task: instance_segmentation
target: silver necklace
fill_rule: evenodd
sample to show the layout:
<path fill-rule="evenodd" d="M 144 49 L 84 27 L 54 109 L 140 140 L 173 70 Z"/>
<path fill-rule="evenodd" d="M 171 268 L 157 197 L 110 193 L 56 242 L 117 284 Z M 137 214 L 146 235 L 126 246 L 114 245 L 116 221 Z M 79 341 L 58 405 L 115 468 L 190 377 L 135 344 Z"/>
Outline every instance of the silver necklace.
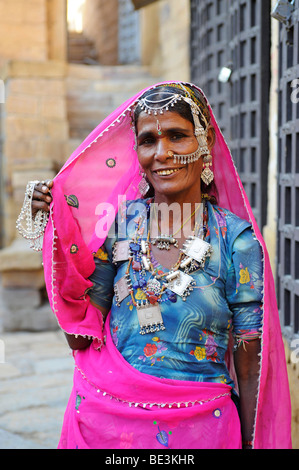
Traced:
<path fill-rule="evenodd" d="M 161 250 L 168 250 L 170 249 L 170 245 L 172 245 L 177 248 L 178 248 L 178 241 L 175 237 L 176 234 L 182 230 L 182 229 L 186 224 L 196 213 L 199 209 L 200 207 L 201 211 L 201 218 L 202 216 L 202 212 L 203 206 L 202 204 L 197 206 L 197 207 L 193 212 L 183 223 L 178 230 L 175 231 L 172 235 L 162 234 L 161 231 L 158 220 L 156 209 L 156 203 L 154 203 L 153 206 L 154 210 L 153 210 L 155 221 L 156 219 L 157 226 L 160 233 L 157 237 L 151 237 L 151 242 L 153 245 L 157 245 L 157 248 Z"/>
<path fill-rule="evenodd" d="M 158 274 L 152 264 L 150 254 L 150 244 L 142 238 L 141 230 L 145 220 L 145 216 L 142 222 L 136 230 L 133 239 L 120 242 L 116 242 L 113 251 L 113 261 L 116 263 L 125 259 L 129 261 L 129 267 L 135 262 L 140 264 L 140 269 L 136 271 L 132 278 L 128 268 L 126 274 L 120 280 L 116 282 L 114 290 L 118 307 L 126 297 L 130 295 L 136 308 L 138 318 L 140 327 L 140 334 L 144 334 L 156 332 L 165 329 L 160 306 L 164 300 L 175 301 L 177 294 L 185 302 L 194 289 L 196 282 L 191 274 L 193 269 L 203 268 L 206 258 L 211 255 L 212 250 L 211 245 L 202 239 L 204 235 L 203 220 L 195 226 L 194 234 L 188 238 L 180 252 L 179 260 L 168 273 Z M 147 296 L 147 300 L 136 300 L 133 291 L 140 287 Z M 146 281 L 146 273 L 151 273 L 150 279 Z M 139 280 L 134 280 L 138 273 Z"/>

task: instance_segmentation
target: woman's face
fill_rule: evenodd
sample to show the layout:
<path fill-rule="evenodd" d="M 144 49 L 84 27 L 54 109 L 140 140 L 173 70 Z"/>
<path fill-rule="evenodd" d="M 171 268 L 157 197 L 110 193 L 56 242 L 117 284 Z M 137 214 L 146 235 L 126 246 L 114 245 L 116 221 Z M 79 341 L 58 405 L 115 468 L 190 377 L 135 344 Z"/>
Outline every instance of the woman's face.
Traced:
<path fill-rule="evenodd" d="M 144 170 L 148 180 L 154 188 L 155 192 L 167 196 L 178 195 L 183 192 L 190 195 L 190 191 L 200 193 L 200 180 L 203 164 L 202 158 L 192 163 L 186 164 L 174 163 L 173 157 L 168 154 L 169 151 L 182 155 L 194 153 L 198 147 L 198 142 L 194 134 L 194 125 L 189 121 L 176 112 L 168 111 L 161 115 L 155 115 L 142 112 L 139 116 L 137 124 L 137 151 L 140 164 Z"/>

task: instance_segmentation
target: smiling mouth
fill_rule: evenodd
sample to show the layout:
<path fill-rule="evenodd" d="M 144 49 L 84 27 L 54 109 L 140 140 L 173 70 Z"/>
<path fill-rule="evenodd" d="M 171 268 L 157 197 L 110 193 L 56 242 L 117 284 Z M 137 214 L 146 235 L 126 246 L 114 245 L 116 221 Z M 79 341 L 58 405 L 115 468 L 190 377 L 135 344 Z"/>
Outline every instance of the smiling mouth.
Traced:
<path fill-rule="evenodd" d="M 156 174 L 160 176 L 166 176 L 176 173 L 182 169 L 183 168 L 174 168 L 176 169 L 171 169 L 159 170 L 155 171 Z"/>

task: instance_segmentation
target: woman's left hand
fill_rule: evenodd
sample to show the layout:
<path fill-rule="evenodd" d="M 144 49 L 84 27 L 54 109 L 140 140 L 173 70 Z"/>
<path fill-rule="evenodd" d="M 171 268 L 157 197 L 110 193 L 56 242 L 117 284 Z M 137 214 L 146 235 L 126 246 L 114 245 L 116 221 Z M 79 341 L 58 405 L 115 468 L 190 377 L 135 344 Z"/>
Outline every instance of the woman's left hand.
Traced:
<path fill-rule="evenodd" d="M 53 182 L 52 180 L 48 180 L 44 182 L 40 182 L 35 185 L 32 200 L 32 216 L 34 217 L 39 210 L 42 210 L 46 212 L 49 212 L 49 207 L 52 200 L 51 191 L 52 186 L 53 188 Z"/>

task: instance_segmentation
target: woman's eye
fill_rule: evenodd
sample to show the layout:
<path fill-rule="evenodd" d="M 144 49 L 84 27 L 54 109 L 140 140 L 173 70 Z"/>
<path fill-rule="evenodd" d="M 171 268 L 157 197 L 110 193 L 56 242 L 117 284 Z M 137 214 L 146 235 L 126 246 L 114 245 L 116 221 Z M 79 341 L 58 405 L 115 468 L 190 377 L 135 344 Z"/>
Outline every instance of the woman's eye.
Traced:
<path fill-rule="evenodd" d="M 152 145 L 154 142 L 154 138 L 149 137 L 144 139 L 143 139 L 140 141 L 138 143 L 139 147 L 141 145 Z"/>
<path fill-rule="evenodd" d="M 175 141 L 183 139 L 185 136 L 184 134 L 178 133 L 176 134 L 175 134 L 171 136 L 171 140 Z"/>

